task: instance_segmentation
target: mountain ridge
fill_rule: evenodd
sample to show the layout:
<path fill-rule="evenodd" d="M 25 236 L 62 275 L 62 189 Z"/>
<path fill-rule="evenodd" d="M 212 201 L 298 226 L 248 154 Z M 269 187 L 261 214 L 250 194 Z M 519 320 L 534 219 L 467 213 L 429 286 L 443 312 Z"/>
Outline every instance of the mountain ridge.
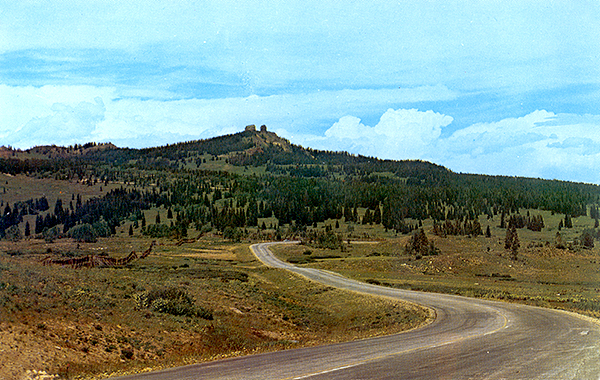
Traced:
<path fill-rule="evenodd" d="M 141 164 L 147 167 L 168 166 L 174 169 L 188 167 L 180 162 L 193 159 L 197 164 L 191 168 L 202 169 L 201 161 L 213 160 L 221 165 L 211 165 L 207 170 L 228 171 L 236 172 L 235 167 L 266 167 L 271 171 L 294 175 L 294 165 L 298 172 L 303 171 L 302 176 L 308 176 L 316 171 L 302 169 L 320 167 L 361 175 L 389 173 L 399 178 L 420 183 L 435 183 L 446 182 L 451 178 L 459 177 L 463 178 L 476 177 L 484 181 L 515 178 L 538 181 L 554 181 L 593 186 L 598 185 L 592 184 L 550 179 L 471 173 L 457 173 L 441 165 L 428 161 L 417 159 L 391 160 L 351 153 L 344 151 L 331 151 L 308 148 L 295 144 L 273 132 L 268 131 L 264 124 L 258 129 L 253 125 L 249 125 L 243 131 L 204 139 L 193 140 L 140 149 L 124 147 L 118 147 L 110 142 L 100 143 L 92 142 L 70 146 L 42 145 L 23 150 L 0 146 L 0 159 L 11 160 L 25 161 L 50 160 L 81 160 L 89 162 L 103 162 L 113 164 Z M 4 163 L 0 168 L 10 174 L 5 168 L 11 165 Z M 44 165 L 37 162 L 33 165 Z"/>
<path fill-rule="evenodd" d="M 318 166 L 351 166 L 363 172 L 391 172 L 403 177 L 424 176 L 424 172 L 453 173 L 449 169 L 431 162 L 420 160 L 392 160 L 353 154 L 343 151 L 330 151 L 307 148 L 294 144 L 270 131 L 264 125 L 257 131 L 253 125 L 240 132 L 204 139 L 194 140 L 154 147 L 138 149 L 123 147 L 118 147 L 111 143 L 89 143 L 65 147 L 53 145 L 36 146 L 23 151 L 3 147 L 1 158 L 34 159 L 83 159 L 109 161 L 117 163 L 134 162 L 142 162 L 159 159 L 174 162 L 184 159 L 212 156 L 225 159 L 228 164 L 235 166 L 262 166 L 266 165 L 285 166 L 299 165 Z"/>

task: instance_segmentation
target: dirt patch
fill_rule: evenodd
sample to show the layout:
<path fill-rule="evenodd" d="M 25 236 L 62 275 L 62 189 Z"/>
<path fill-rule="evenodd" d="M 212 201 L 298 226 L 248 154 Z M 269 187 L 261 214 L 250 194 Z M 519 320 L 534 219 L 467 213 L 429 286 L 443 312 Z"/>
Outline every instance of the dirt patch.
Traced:
<path fill-rule="evenodd" d="M 198 248 L 187 248 L 181 253 L 177 253 L 177 256 L 186 257 L 205 259 L 214 260 L 236 260 L 236 255 L 232 251 L 228 250 L 202 249 Z"/>

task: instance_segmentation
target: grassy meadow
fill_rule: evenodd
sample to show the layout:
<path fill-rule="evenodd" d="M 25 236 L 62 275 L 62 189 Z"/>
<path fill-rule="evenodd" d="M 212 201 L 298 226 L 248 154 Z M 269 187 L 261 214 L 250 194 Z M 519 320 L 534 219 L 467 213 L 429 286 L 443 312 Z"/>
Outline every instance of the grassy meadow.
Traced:
<path fill-rule="evenodd" d="M 46 258 L 75 258 L 90 255 L 123 258 L 133 251 L 140 253 L 149 248 L 153 239 L 143 236 L 138 225 L 129 236 L 131 220 L 118 226 L 116 235 L 87 244 L 64 238 L 49 241 L 33 236 L 18 241 L 0 240 L 0 379 L 37 378 L 33 370 L 68 378 L 98 378 L 181 365 L 225 357 L 363 338 L 402 331 L 426 323 L 431 317 L 428 310 L 412 305 L 350 293 L 313 283 L 284 271 L 265 267 L 249 252 L 250 240 L 231 242 L 212 232 L 188 231 L 189 242 L 158 238 L 150 256 L 121 267 L 73 268 L 69 266 L 42 265 Z M 273 248 L 277 255 L 296 264 L 335 271 L 347 276 L 371 283 L 400 288 L 465 295 L 569 310 L 600 318 L 600 248 L 585 249 L 575 243 L 585 228 L 594 228 L 594 220 L 588 216 L 573 218 L 573 227 L 559 231 L 568 249 L 555 248 L 555 238 L 562 215 L 530 209 L 531 215 L 543 215 L 546 227 L 540 232 L 518 229 L 520 247 L 516 261 L 504 247 L 505 229 L 499 228 L 499 216 L 489 219 L 479 218 L 483 230 L 490 226 L 491 237 L 434 236 L 430 219 L 423 221 L 423 230 L 439 251 L 438 255 L 418 257 L 404 253 L 404 247 L 411 236 L 384 230 L 381 226 L 329 220 L 312 228 L 322 231 L 329 229 L 343 238 L 343 249 L 324 249 L 306 245 L 281 245 Z M 134 187 L 124 183 L 88 183 L 0 174 L 0 199 L 6 203 L 46 196 L 52 208 L 59 197 L 66 206 L 77 196 L 87 199 L 100 196 L 116 187 Z M 168 221 L 167 209 L 155 207 L 143 212 L 150 225 L 158 213 L 162 221 Z M 259 223 L 268 226 L 277 225 L 275 218 L 260 218 Z M 33 226 L 36 216 L 28 215 L 20 226 L 23 231 L 26 220 Z M 206 166 L 222 164 L 207 160 Z"/>
<path fill-rule="evenodd" d="M 69 266 L 42 265 L 45 258 L 74 258 L 92 255 L 121 258 L 133 251 L 140 253 L 150 246 L 152 239 L 140 235 L 138 228 L 132 237 L 128 235 L 130 221 L 117 228 L 117 234 L 110 238 L 100 238 L 96 243 L 81 243 L 65 238 L 50 242 L 32 237 L 16 242 L 0 239 L 0 379 L 36 378 L 36 374 L 53 374 L 65 379 L 78 378 L 99 378 L 163 368 L 232 356 L 363 338 L 402 331 L 425 323 L 430 316 L 428 311 L 412 305 L 353 294 L 312 283 L 284 271 L 266 268 L 250 253 L 249 242 L 230 242 L 210 233 L 184 244 L 168 239 L 159 239 L 148 257 L 121 267 L 73 268 Z M 74 194 L 89 197 L 100 195 L 112 186 L 125 186 L 121 184 L 87 186 L 81 183 L 1 175 L 3 200 L 7 203 L 46 195 L 52 208 L 57 198 L 68 202 Z M 158 213 L 167 221 L 166 210 L 155 208 L 145 212 L 149 222 Z M 197 236 L 199 232 L 190 230 L 188 236 Z"/>

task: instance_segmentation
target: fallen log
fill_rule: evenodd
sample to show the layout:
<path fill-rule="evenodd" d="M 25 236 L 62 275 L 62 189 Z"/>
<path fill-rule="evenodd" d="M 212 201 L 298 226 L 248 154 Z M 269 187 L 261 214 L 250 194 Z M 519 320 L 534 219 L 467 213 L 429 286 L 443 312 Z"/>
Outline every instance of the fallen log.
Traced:
<path fill-rule="evenodd" d="M 53 258 L 49 256 L 45 258 L 41 261 L 43 265 L 53 265 L 70 266 L 75 269 L 85 267 L 89 268 L 94 267 L 117 267 L 124 266 L 136 260 L 142 259 L 148 256 L 151 252 L 153 247 L 157 241 L 153 241 L 148 249 L 146 250 L 139 256 L 133 250 L 128 256 L 121 258 L 116 258 L 94 255 L 87 255 L 82 257 L 72 258 Z"/>

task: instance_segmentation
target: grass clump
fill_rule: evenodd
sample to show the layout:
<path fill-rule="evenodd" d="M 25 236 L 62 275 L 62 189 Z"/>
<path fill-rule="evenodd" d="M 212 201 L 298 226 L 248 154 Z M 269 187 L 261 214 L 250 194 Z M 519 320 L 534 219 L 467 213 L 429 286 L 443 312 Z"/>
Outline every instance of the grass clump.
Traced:
<path fill-rule="evenodd" d="M 143 308 L 150 309 L 154 311 L 178 316 L 197 317 L 209 320 L 213 320 L 213 315 L 211 311 L 199 306 L 196 306 L 193 298 L 189 295 L 185 289 L 176 287 L 168 287 L 164 288 L 160 288 L 136 294 L 134 297 L 138 307 Z"/>

